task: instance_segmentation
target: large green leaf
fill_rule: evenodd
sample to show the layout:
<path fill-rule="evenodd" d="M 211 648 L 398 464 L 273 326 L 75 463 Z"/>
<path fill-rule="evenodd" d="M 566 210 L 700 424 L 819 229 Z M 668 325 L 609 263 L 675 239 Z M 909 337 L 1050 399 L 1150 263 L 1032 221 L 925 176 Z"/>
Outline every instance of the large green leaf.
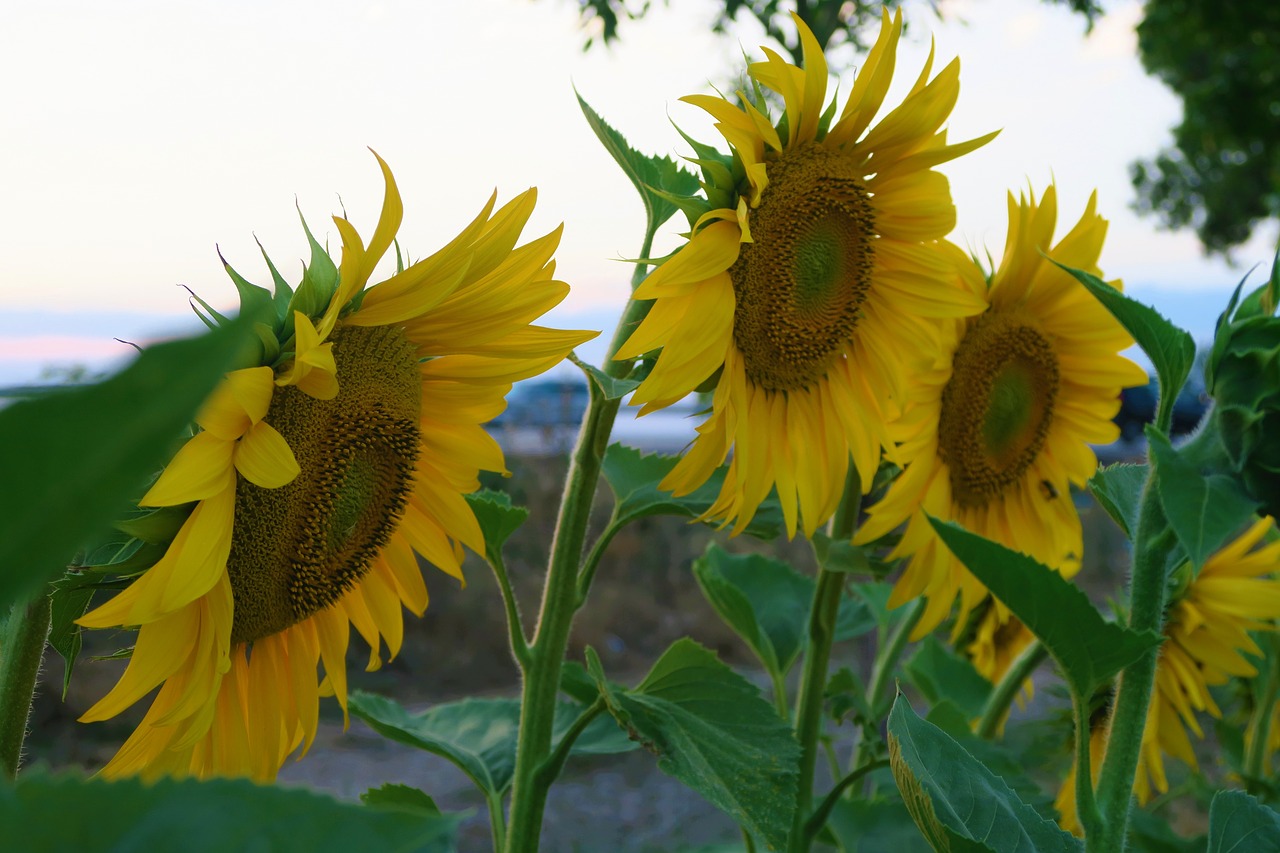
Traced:
<path fill-rule="evenodd" d="M 485 795 L 501 796 L 512 784 L 520 710 L 517 699 L 468 699 L 434 706 L 422 712 L 412 713 L 388 698 L 355 690 L 348 701 L 351 713 L 365 721 L 378 733 L 394 741 L 422 749 L 445 758 L 462 770 Z M 572 754 L 613 754 L 632 750 L 637 747 L 605 719 L 592 722 L 574 743 Z M 552 738 L 557 742 L 584 709 L 568 702 L 557 705 Z"/>
<path fill-rule="evenodd" d="M 929 635 L 922 641 L 914 654 L 905 664 L 905 674 L 931 704 L 935 705 L 945 699 L 953 703 L 963 714 L 972 719 L 979 716 L 993 687 L 974 667 L 970 661 L 961 658 L 945 647 L 936 637 Z"/>
<path fill-rule="evenodd" d="M 680 208 L 667 196 L 687 196 L 697 192 L 699 185 L 697 177 L 682 168 L 672 158 L 645 155 L 633 149 L 619 132 L 604 121 L 579 95 L 580 106 L 589 124 L 599 140 L 638 190 L 645 206 L 649 233 L 655 231 Z"/>
<path fill-rule="evenodd" d="M 917 828 L 905 806 L 898 797 L 869 799 L 850 799 L 842 798 L 835 803 L 827 822 L 828 829 L 844 853 L 930 853 L 931 849 Z"/>
<path fill-rule="evenodd" d="M 4 849 L 29 853 L 72 851 L 79 853 L 145 853 L 180 850 L 184 853 L 222 853 L 226 851 L 272 851 L 278 853 L 328 851 L 346 853 L 353 850 L 424 851 L 452 838 L 457 818 L 404 810 L 376 808 L 343 803 L 330 797 L 300 789 L 286 789 L 239 780 L 181 781 L 162 779 L 147 785 L 133 778 L 111 782 L 28 771 L 15 784 L 0 786 L 0 817 Z"/>
<path fill-rule="evenodd" d="M 703 486 L 681 498 L 658 488 L 658 484 L 678 462 L 678 457 L 655 454 L 643 454 L 638 450 L 618 444 L 608 446 L 602 462 L 602 473 L 616 498 L 615 516 L 621 524 L 646 516 L 667 514 L 695 519 L 714 504 L 724 480 L 725 468 L 718 469 Z M 771 497 L 762 503 L 744 532 L 761 539 L 773 539 L 781 532 L 783 524 L 782 512 L 776 498 Z"/>
<path fill-rule="evenodd" d="M 1149 472 L 1148 466 L 1144 464 L 1117 463 L 1098 469 L 1088 483 L 1088 487 L 1098 503 L 1132 540 L 1136 529 L 1141 493 Z"/>
<path fill-rule="evenodd" d="M 1190 334 L 1172 323 L 1153 308 L 1130 298 L 1100 279 L 1086 272 L 1054 263 L 1080 281 L 1113 315 L 1121 323 L 1147 355 L 1156 369 L 1160 387 L 1159 410 L 1156 423 L 1170 424 L 1174 402 L 1192 368 L 1195 357 L 1195 342 Z"/>
<path fill-rule="evenodd" d="M 1210 808 L 1207 853 L 1277 853 L 1280 849 L 1280 815 L 1243 791 L 1225 790 L 1217 793 L 1212 800 Z"/>
<path fill-rule="evenodd" d="M 891 766 L 904 802 L 922 833 L 936 850 L 965 851 L 1064 853 L 1084 850 L 1082 843 L 1021 801 L 1007 784 L 975 759 L 949 735 L 917 716 L 899 693 L 889 714 L 888 731 Z"/>
<path fill-rule="evenodd" d="M 479 492 L 467 495 L 466 499 L 477 519 L 485 539 L 486 549 L 491 556 L 500 555 L 503 546 L 508 538 L 522 525 L 529 515 L 528 509 L 521 506 L 513 506 L 509 495 L 503 492 L 486 489 Z"/>
<path fill-rule="evenodd" d="M 1157 467 L 1157 487 L 1161 503 L 1170 526 L 1197 570 L 1203 565 L 1205 560 L 1240 532 L 1241 528 L 1254 518 L 1258 505 L 1244 490 L 1235 478 L 1222 473 L 1203 472 L 1200 466 L 1172 447 L 1167 438 L 1155 430 L 1148 430 L 1148 444 Z"/>
<path fill-rule="evenodd" d="M 1078 695 L 1086 697 L 1146 651 L 1161 642 L 1161 637 L 1153 632 L 1138 633 L 1105 619 L 1078 588 L 1059 574 L 1030 557 L 968 531 L 954 523 L 930 517 L 929 521 L 953 554 L 1043 642 Z"/>
<path fill-rule="evenodd" d="M 746 831 L 774 849 L 784 847 L 795 807 L 798 772 L 799 749 L 789 728 L 760 694 L 759 690 L 718 660 L 713 653 L 688 638 L 677 641 L 659 659 L 641 684 L 633 690 L 621 691 L 609 685 L 593 652 L 588 649 L 588 667 L 618 724 L 659 758 L 659 767 L 703 795 L 709 801 L 726 812 Z"/>
<path fill-rule="evenodd" d="M 250 332 L 253 320 L 249 315 L 195 338 L 148 347 L 126 370 L 100 383 L 18 401 L 0 411 L 0 467 L 5 484 L 0 496 L 0 609 L 63 572 L 77 549 L 91 537 L 99 533 L 139 495 L 148 478 L 163 466 L 174 442 L 209 393 L 253 343 Z"/>

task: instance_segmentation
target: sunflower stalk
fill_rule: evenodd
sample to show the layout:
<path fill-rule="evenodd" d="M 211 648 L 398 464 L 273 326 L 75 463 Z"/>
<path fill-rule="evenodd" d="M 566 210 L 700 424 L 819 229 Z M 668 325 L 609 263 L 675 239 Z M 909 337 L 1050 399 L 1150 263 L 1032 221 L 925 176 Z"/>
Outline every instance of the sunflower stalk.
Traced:
<path fill-rule="evenodd" d="M 805 826 L 810 814 L 819 737 L 821 733 L 827 673 L 846 575 L 820 566 L 808 624 L 808 640 L 795 715 L 795 731 L 801 750 L 796 808 L 788 841 L 788 849 L 794 853 L 807 850 L 813 837 L 805 832 Z M 836 513 L 829 525 L 829 535 L 836 540 L 847 540 L 851 538 L 861 510 L 861 481 L 856 466 L 850 466 L 844 492 Z"/>
<path fill-rule="evenodd" d="M 892 677 L 897 670 L 897 665 L 913 631 L 925 613 L 925 600 L 917 598 L 911 603 L 890 634 L 886 643 L 880 648 L 872 669 L 872 677 L 866 693 L 867 706 L 875 713 L 885 697 Z M 865 765 L 870 760 L 873 743 L 863 737 L 858 743 L 851 760 L 851 769 Z"/>
<path fill-rule="evenodd" d="M 41 588 L 31 599 L 14 605 L 0 632 L 0 770 L 8 781 L 15 779 L 19 766 L 38 675 L 51 623 L 51 599 L 46 588 Z"/>
<path fill-rule="evenodd" d="M 1014 661 L 1002 678 L 994 687 L 985 704 L 980 718 L 975 730 L 979 737 L 989 740 L 995 737 L 1008 713 L 1011 704 L 1026 680 L 1031 674 L 1048 656 L 1047 650 L 1039 640 L 1033 640 Z"/>
<path fill-rule="evenodd" d="M 537 851 L 547 795 L 559 767 L 551 774 L 551 741 L 561 673 L 574 616 L 586 597 L 587 589 L 580 587 L 586 533 L 606 447 L 621 400 L 608 398 L 592 383 L 590 400 L 571 459 L 551 547 L 551 553 L 537 625 L 522 672 L 521 712 L 507 833 L 503 851 Z M 613 356 L 648 312 L 649 302 L 629 300 L 610 343 L 603 370 L 610 378 L 625 379 L 633 368 L 633 361 L 615 361 Z M 656 228 L 652 223 L 646 232 L 639 257 L 649 256 Z M 642 281 L 648 267 L 638 264 L 632 278 L 632 290 Z"/>
<path fill-rule="evenodd" d="M 1149 705 L 1153 689 L 1159 649 L 1156 645 L 1121 672 L 1106 752 L 1096 791 L 1096 800 L 1100 824 L 1098 830 L 1086 834 L 1086 853 L 1117 853 L 1123 850 L 1132 795 Z M 1158 495 L 1157 478 L 1161 475 L 1155 460 L 1142 489 L 1139 516 L 1134 538 L 1133 568 L 1130 585 L 1130 609 L 1129 628 L 1161 634 L 1166 597 L 1166 561 L 1174 545 Z M 1078 720 L 1077 739 L 1088 739 L 1087 716 L 1083 722 Z M 1073 697 L 1073 702 L 1086 703 L 1089 697 Z"/>

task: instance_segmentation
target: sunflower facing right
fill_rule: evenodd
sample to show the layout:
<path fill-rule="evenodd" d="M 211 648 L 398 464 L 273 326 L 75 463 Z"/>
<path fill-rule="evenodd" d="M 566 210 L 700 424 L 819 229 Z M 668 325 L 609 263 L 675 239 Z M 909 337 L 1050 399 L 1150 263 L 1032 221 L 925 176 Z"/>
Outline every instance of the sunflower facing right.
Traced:
<path fill-rule="evenodd" d="M 926 513 L 1027 554 L 1069 576 L 1078 568 L 1082 545 L 1081 525 L 1069 492 L 1070 485 L 1083 486 L 1098 464 L 1090 444 L 1107 444 L 1119 436 L 1113 421 L 1122 388 L 1147 383 L 1146 371 L 1118 353 L 1134 343 L 1126 331 L 1081 284 L 1042 255 L 1100 277 L 1098 265 L 1107 223 L 1096 211 L 1094 194 L 1076 226 L 1054 246 L 1057 199 L 1053 185 L 1040 198 L 1009 199 L 1009 223 L 1003 258 L 988 283 L 981 268 L 958 248 L 943 243 L 966 290 L 989 306 L 979 315 L 946 321 L 942 353 L 930 374 L 914 385 L 917 395 L 895 428 L 905 470 L 876 505 L 855 538 L 857 544 L 869 542 L 908 523 L 891 559 L 911 557 L 890 598 L 893 608 L 924 594 L 928 602 L 912 638 L 917 639 L 941 624 L 959 596 L 958 634 L 969 612 L 982 601 L 987 589 L 948 551 L 927 520 Z M 996 606 L 1002 620 L 1009 617 L 1002 605 Z"/>
<path fill-rule="evenodd" d="M 933 349 L 937 332 L 929 318 L 962 318 L 983 309 L 983 301 L 949 282 L 948 265 L 934 247 L 956 224 L 947 178 L 932 167 L 973 151 L 996 134 L 948 145 L 943 127 L 958 97 L 958 60 L 930 79 L 931 57 L 903 101 L 874 125 L 892 79 L 902 23 L 900 10 L 892 21 L 885 12 L 880 34 L 837 115 L 837 103 L 825 104 L 829 73 L 819 43 L 797 16 L 805 68 L 800 69 L 766 48 L 767 60 L 747 67 L 759 97 L 736 105 L 721 97 L 696 95 L 682 99 L 710 112 L 733 155 L 693 142 L 707 195 L 681 201 L 693 227 L 687 243 L 655 269 L 633 294 L 637 300 L 654 300 L 647 317 L 616 354 L 628 360 L 661 350 L 651 372 L 633 395 L 643 414 L 666 407 L 698 389 L 715 385 L 711 410 L 691 447 L 660 485 L 680 496 L 699 488 L 732 453 L 723 487 L 705 517 L 744 527 L 775 486 L 790 536 L 800 525 L 807 536 L 833 515 L 843 493 L 850 457 L 868 491 L 884 448 L 891 445 L 887 430 L 914 369 L 910 359 Z M 778 93 L 786 107 L 776 123 L 765 115 L 763 88 Z"/>

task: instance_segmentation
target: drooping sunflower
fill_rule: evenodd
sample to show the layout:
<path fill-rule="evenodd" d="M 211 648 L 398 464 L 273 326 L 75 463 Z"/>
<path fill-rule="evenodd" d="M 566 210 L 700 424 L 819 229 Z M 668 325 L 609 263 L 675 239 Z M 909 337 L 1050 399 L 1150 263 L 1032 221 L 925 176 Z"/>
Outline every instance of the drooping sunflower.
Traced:
<path fill-rule="evenodd" d="M 978 622 L 972 637 L 966 645 L 966 652 L 975 669 L 988 681 L 994 684 L 1000 682 L 1018 658 L 1036 638 L 1020 620 L 1010 615 L 1002 619 L 993 599 L 988 599 L 982 606 L 986 608 Z M 1023 691 L 1028 699 L 1034 695 L 1032 680 L 1028 678 L 1025 682 Z"/>
<path fill-rule="evenodd" d="M 1030 555 L 1070 577 L 1078 568 L 1082 545 L 1081 525 L 1069 493 L 1070 485 L 1082 486 L 1097 468 L 1091 445 L 1113 442 L 1119 433 L 1111 419 L 1118 409 L 1120 388 L 1147 383 L 1146 372 L 1118 353 L 1134 342 L 1117 321 L 1081 284 L 1042 256 L 1042 250 L 1061 263 L 1096 274 L 1107 222 L 1095 211 L 1096 193 L 1076 226 L 1055 245 L 1056 193 L 1051 185 L 1040 200 L 1009 197 L 1009 225 L 1003 257 L 989 284 L 979 266 L 956 247 L 945 244 L 957 276 L 967 291 L 988 305 L 978 316 L 944 321 L 942 355 L 914 386 L 915 395 L 894 428 L 905 470 L 871 511 L 854 542 L 867 543 L 907 522 L 902 538 L 890 556 L 910 559 L 890 598 L 895 607 L 924 594 L 928 602 L 912 637 L 919 638 L 943 622 L 958 596 L 957 631 L 987 591 L 944 546 L 925 517 L 928 513 Z M 1002 621 L 1008 611 L 997 602 Z"/>
<path fill-rule="evenodd" d="M 1208 558 L 1194 579 L 1188 564 L 1176 573 L 1184 588 L 1173 592 L 1164 630 L 1165 638 L 1155 676 L 1155 686 L 1143 734 L 1140 771 L 1135 781 L 1135 793 L 1140 803 L 1148 801 L 1153 789 L 1162 793 L 1169 789 L 1162 756 L 1168 754 L 1195 768 L 1197 764 L 1187 731 L 1202 739 L 1204 733 L 1195 715 L 1203 711 L 1218 719 L 1223 715 L 1208 688 L 1226 684 L 1231 677 L 1253 677 L 1258 671 L 1245 655 L 1262 656 L 1262 651 L 1248 632 L 1274 629 L 1280 616 L 1280 538 L 1260 545 L 1273 527 L 1273 518 L 1261 518 L 1235 540 Z"/>
<path fill-rule="evenodd" d="M 796 67 L 766 48 L 767 60 L 747 66 L 753 84 L 778 94 L 785 105 L 780 119 L 771 121 L 763 96 L 737 105 L 721 97 L 694 95 L 682 99 L 709 112 L 732 151 L 727 155 L 694 142 L 706 193 L 682 204 L 692 226 L 686 243 L 652 272 L 635 293 L 635 299 L 654 300 L 647 317 L 616 354 L 624 360 L 658 352 L 652 371 L 633 395 L 643 414 L 672 404 L 700 387 L 715 385 L 711 409 L 692 446 L 660 485 L 680 495 L 700 487 L 732 451 L 724 486 L 704 517 L 744 527 L 774 487 L 791 536 L 799 524 L 808 535 L 833 514 L 842 493 L 851 455 L 865 490 L 871 486 L 882 448 L 891 446 L 885 424 L 903 398 L 914 356 L 935 346 L 931 318 L 963 317 L 982 309 L 982 301 L 948 281 L 946 264 L 932 244 L 952 230 L 956 218 L 947 180 L 932 168 L 980 147 L 996 134 L 948 146 L 942 126 L 958 98 L 958 60 L 931 79 L 932 54 L 904 101 L 873 125 L 892 79 L 902 23 L 900 10 L 891 22 L 888 15 L 842 109 L 826 104 L 828 68 L 817 40 L 797 17 L 805 68 Z"/>
<path fill-rule="evenodd" d="M 137 627 L 137 637 L 127 669 L 113 689 L 80 718 L 85 722 L 109 719 L 160 687 L 143 720 L 102 772 L 107 776 L 230 775 L 272 780 L 290 752 L 305 752 L 316 735 L 319 696 L 334 693 L 346 714 L 345 659 L 351 626 L 370 644 L 370 669 L 380 664 L 382 641 L 394 657 L 403 637 L 402 606 L 421 616 L 429 598 L 415 553 L 459 580 L 463 545 L 483 553 L 483 536 L 464 495 L 478 488 L 478 470 L 505 471 L 503 453 L 480 425 L 502 411 L 511 382 L 545 371 L 595 332 L 561 331 L 530 324 L 565 297 L 569 286 L 552 278 L 560 229 L 516 248 L 537 196 L 531 189 L 494 211 L 495 198 L 448 246 L 367 289 L 365 285 L 399 229 L 403 206 L 390 169 L 378 158 L 387 188 L 381 214 L 368 247 L 346 219 L 333 217 L 344 246 L 336 268 L 312 237 L 312 261 L 294 293 L 271 265 L 277 295 L 251 285 L 232 270 L 243 301 L 279 305 L 274 321 L 260 324 L 260 363 L 229 373 L 196 417 L 197 426 L 138 504 L 179 522 L 158 559 L 120 593 L 78 621 L 87 628 Z"/>

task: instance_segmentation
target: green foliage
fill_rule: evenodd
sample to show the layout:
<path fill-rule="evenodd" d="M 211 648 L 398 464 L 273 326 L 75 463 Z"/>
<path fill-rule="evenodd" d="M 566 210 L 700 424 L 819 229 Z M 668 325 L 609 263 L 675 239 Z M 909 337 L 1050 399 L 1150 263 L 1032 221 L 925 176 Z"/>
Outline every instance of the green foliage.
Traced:
<path fill-rule="evenodd" d="M 780 677 L 785 677 L 807 642 L 806 626 L 815 588 L 814 580 L 800 573 L 785 563 L 760 555 L 733 555 L 711 542 L 705 553 L 693 563 L 693 572 L 704 594 L 720 616 L 748 645 L 768 671 Z M 875 619 L 864 602 L 846 596 L 842 601 L 837 619 L 837 640 L 850 639 L 875 627 Z"/>
<path fill-rule="evenodd" d="M 0 503 L 0 608 L 63 573 L 79 546 L 101 531 L 137 497 L 148 479 L 165 464 L 173 442 L 211 391 L 244 352 L 254 318 L 245 314 L 241 319 L 199 337 L 149 347 L 126 370 L 102 382 L 16 402 L 0 411 L 0 470 L 4 471 L 5 485 Z"/>
<path fill-rule="evenodd" d="M 833 839 L 837 841 L 844 853 L 931 853 L 931 849 L 917 828 L 900 798 L 840 799 L 834 806 L 826 824 Z"/>
<path fill-rule="evenodd" d="M 92 580 L 70 573 L 51 584 L 51 622 L 48 643 L 65 660 L 62 690 L 62 697 L 65 701 L 75 663 L 82 646 L 81 629 L 74 621 L 86 612 L 95 590 Z"/>
<path fill-rule="evenodd" d="M 1144 5 L 1145 19 L 1137 26 L 1139 54 L 1147 72 L 1156 76 L 1183 100 L 1182 122 L 1173 130 L 1173 144 L 1150 158 L 1131 164 L 1131 176 L 1139 197 L 1139 211 L 1155 215 L 1170 228 L 1193 227 L 1206 250 L 1223 253 L 1248 239 L 1257 221 L 1280 214 L 1280 110 L 1280 77 L 1275 70 L 1275 57 L 1280 51 L 1280 5 L 1260 2 L 1222 4 L 1209 0 L 1150 0 Z"/>
<path fill-rule="evenodd" d="M 1168 522 L 1198 572 L 1205 560 L 1240 532 L 1241 528 L 1253 518 L 1258 504 L 1249 497 L 1233 477 L 1197 465 L 1193 454 L 1176 451 L 1165 436 L 1148 428 L 1148 446 L 1156 464 L 1158 494 Z"/>
<path fill-rule="evenodd" d="M 952 738 L 915 714 L 900 694 L 889 715 L 888 732 L 893 772 L 906 806 L 919 828 L 935 849 L 958 851 L 991 851 L 1032 850 L 1041 853 L 1083 850 L 1083 844 L 1020 800 L 1004 781 L 981 764 Z"/>
<path fill-rule="evenodd" d="M 1161 641 L 1160 636 L 1150 632 L 1138 633 L 1106 620 L 1077 587 L 1059 574 L 1030 557 L 970 532 L 955 524 L 929 517 L 931 524 L 955 556 L 1039 638 L 1060 667 L 1076 696 L 1087 697 L 1114 675 Z"/>
<path fill-rule="evenodd" d="M 512 505 L 510 496 L 503 492 L 489 489 L 466 495 L 466 500 L 476 517 L 485 539 L 486 550 L 491 559 L 499 556 L 506 541 L 527 519 L 529 512 L 527 508 Z"/>
<path fill-rule="evenodd" d="M 6 848 L 30 853 L 182 850 L 186 853 L 220 853 L 232 850 L 255 850 L 346 853 L 351 850 L 408 851 L 443 850 L 454 835 L 457 818 L 397 808 L 374 808 L 338 802 L 330 797 L 301 790 L 259 785 L 246 780 L 178 781 L 164 778 L 148 785 L 133 778 L 111 782 L 28 771 L 13 785 L 0 786 L 0 819 Z"/>
<path fill-rule="evenodd" d="M 1120 527 L 1131 540 L 1136 530 L 1142 490 L 1150 471 L 1146 464 L 1117 463 L 1098 469 L 1088 482 L 1088 487 L 1097 502 Z"/>
<path fill-rule="evenodd" d="M 500 797 L 510 788 L 513 776 L 521 704 L 515 699 L 467 699 L 433 706 L 423 712 L 411 713 L 389 698 L 355 690 L 349 698 L 349 710 L 384 737 L 443 757 L 463 771 L 486 796 Z M 596 720 L 574 742 L 572 753 L 599 755 L 630 751 L 637 747 L 604 720 Z M 559 703 L 556 710 L 552 739 L 561 738 L 582 711 L 583 707 L 570 703 Z"/>
<path fill-rule="evenodd" d="M 968 719 L 977 718 L 981 713 L 993 686 L 978 672 L 968 660 L 959 657 L 946 647 L 935 637 L 930 635 L 921 642 L 913 656 L 905 663 L 905 674 L 912 683 L 933 706 L 945 700 L 953 703 Z"/>
<path fill-rule="evenodd" d="M 1189 839 L 1185 839 L 1175 834 L 1165 820 L 1144 810 L 1134 808 L 1130 813 L 1127 851 L 1131 849 L 1135 853 L 1204 853 L 1206 841 L 1204 835 Z"/>
<path fill-rule="evenodd" d="M 620 133 L 605 122 L 579 95 L 579 105 L 596 136 L 640 193 L 645 207 L 647 220 L 647 234 L 652 234 L 680 208 L 671 197 L 690 196 L 698 190 L 699 183 L 696 177 L 682 168 L 671 157 L 660 157 L 641 154 L 631 147 Z"/>
<path fill-rule="evenodd" d="M 1210 809 L 1207 853 L 1236 853 L 1247 850 L 1251 853 L 1277 853 L 1280 849 L 1280 816 L 1273 810 L 1263 805 L 1250 795 L 1240 791 L 1224 790 L 1214 796 Z"/>
<path fill-rule="evenodd" d="M 318 243 L 299 210 L 299 215 L 311 251 L 310 262 L 305 266 L 301 282 L 292 296 L 284 319 L 285 333 L 282 337 L 287 340 L 292 334 L 295 311 L 314 318 L 324 313 L 338 287 L 339 272 L 325 248 Z"/>
<path fill-rule="evenodd" d="M 606 681 L 598 659 L 589 649 L 587 666 L 617 723 L 659 759 L 659 767 L 692 788 L 736 820 L 744 830 L 774 849 L 785 844 L 796 802 L 799 750 L 790 730 L 756 688 L 717 659 L 713 653 L 688 638 L 677 641 L 660 657 L 641 684 L 632 690 L 619 690 Z"/>
<path fill-rule="evenodd" d="M 580 360 L 571 353 L 568 359 L 582 370 L 594 387 L 600 391 L 607 400 L 619 399 L 637 388 L 641 383 L 642 379 L 634 378 L 621 379 L 611 376 L 598 368 Z"/>
<path fill-rule="evenodd" d="M 658 488 L 658 484 L 678 462 L 678 457 L 644 453 L 615 443 L 607 449 L 602 462 L 602 474 L 615 496 L 614 518 L 617 524 L 622 525 L 643 517 L 655 515 L 674 515 L 694 519 L 712 506 L 723 484 L 725 468 L 718 469 L 706 483 L 690 494 L 678 497 Z M 743 532 L 762 539 L 775 539 L 782 530 L 783 522 L 781 509 L 775 497 L 761 503 L 756 514 Z"/>
<path fill-rule="evenodd" d="M 1156 370 L 1159 381 L 1160 391 L 1156 423 L 1167 432 L 1176 398 L 1186 380 L 1195 361 L 1195 341 L 1189 333 L 1173 324 L 1155 309 L 1130 298 L 1100 279 L 1086 272 L 1053 262 L 1084 285 L 1113 315 L 1130 334 L 1150 359 Z"/>

